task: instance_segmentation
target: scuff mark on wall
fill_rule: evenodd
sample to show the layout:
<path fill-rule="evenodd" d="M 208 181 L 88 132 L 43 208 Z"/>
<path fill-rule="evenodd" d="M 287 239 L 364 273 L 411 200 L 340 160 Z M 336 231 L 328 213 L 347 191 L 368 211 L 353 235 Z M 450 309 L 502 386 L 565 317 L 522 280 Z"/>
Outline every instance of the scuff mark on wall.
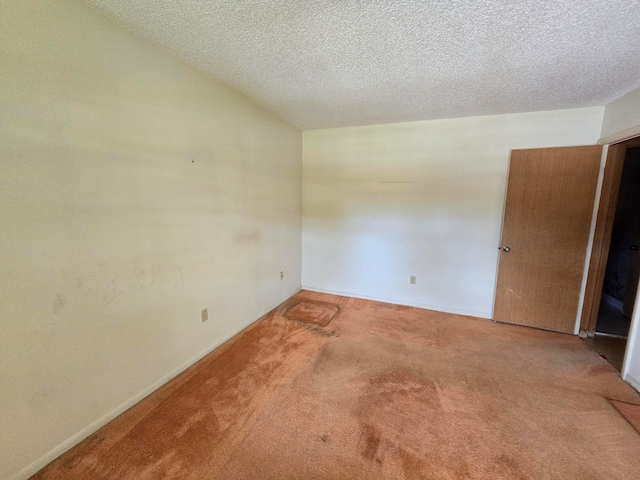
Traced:
<path fill-rule="evenodd" d="M 116 274 L 115 276 L 107 286 L 103 294 L 102 298 L 105 306 L 112 302 L 117 297 L 123 293 L 119 288 L 117 282 L 119 275 L 120 274 Z"/>
<path fill-rule="evenodd" d="M 180 276 L 181 286 L 183 292 L 185 288 L 184 285 L 184 278 L 182 272 L 182 271 L 179 266 L 176 266 L 176 270 L 177 269 Z"/>
<path fill-rule="evenodd" d="M 61 312 L 64 308 L 66 303 L 66 299 L 65 298 L 62 294 L 58 293 L 59 294 L 56 294 L 55 298 L 52 304 L 52 313 L 57 314 Z"/>

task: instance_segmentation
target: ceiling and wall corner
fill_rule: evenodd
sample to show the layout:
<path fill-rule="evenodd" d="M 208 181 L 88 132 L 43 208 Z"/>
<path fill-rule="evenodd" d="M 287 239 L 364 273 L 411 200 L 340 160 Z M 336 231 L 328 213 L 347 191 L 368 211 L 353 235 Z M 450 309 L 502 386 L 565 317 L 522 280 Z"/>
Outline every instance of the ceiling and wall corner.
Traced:
<path fill-rule="evenodd" d="M 602 106 L 640 86 L 640 31 L 639 0 L 530 0 L 515 2 L 508 0 L 461 1 L 375 0 L 346 2 L 305 0 L 181 0 L 84 0 L 117 19 L 133 31 L 161 45 L 195 67 L 241 91 L 297 127 L 306 129 L 391 123 L 432 119 Z"/>
<path fill-rule="evenodd" d="M 635 137 L 640 136 L 640 87 L 632 91 L 608 104 L 605 108 L 600 143 L 604 144 L 620 142 Z"/>

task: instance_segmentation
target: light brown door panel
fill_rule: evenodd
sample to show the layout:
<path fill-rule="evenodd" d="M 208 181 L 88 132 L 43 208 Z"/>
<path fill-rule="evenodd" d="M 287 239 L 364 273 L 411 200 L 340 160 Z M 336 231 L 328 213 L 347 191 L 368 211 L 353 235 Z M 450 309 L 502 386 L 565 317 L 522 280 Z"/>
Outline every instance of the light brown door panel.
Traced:
<path fill-rule="evenodd" d="M 510 251 L 501 250 L 494 313 L 494 320 L 563 332 L 573 332 L 576 318 L 602 149 L 601 145 L 544 149 L 514 150 L 511 156 L 501 246 L 509 247 Z"/>

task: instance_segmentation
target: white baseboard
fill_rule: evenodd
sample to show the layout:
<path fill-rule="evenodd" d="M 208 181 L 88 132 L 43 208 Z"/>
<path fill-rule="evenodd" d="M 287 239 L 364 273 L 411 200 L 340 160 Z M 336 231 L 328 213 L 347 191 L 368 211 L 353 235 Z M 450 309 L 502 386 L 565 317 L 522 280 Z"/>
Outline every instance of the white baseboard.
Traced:
<path fill-rule="evenodd" d="M 604 333 L 600 332 L 595 332 L 593 337 L 617 338 L 615 339 L 626 339 L 629 337 L 620 335 Z"/>
<path fill-rule="evenodd" d="M 180 374 L 239 333 L 254 323 L 283 302 L 300 291 L 302 287 L 298 287 L 283 298 L 268 307 L 254 319 L 241 326 L 233 332 L 218 340 L 212 345 L 197 354 L 140 392 L 119 405 L 105 415 L 90 424 L 23 469 L 13 476 L 11 480 L 26 480 L 61 455 L 114 419 Z"/>
<path fill-rule="evenodd" d="M 624 380 L 632 386 L 636 391 L 640 392 L 640 382 L 633 378 L 631 375 L 627 374 L 624 379 Z"/>
<path fill-rule="evenodd" d="M 306 290 L 321 293 L 357 298 L 399 305 L 409 306 L 424 309 L 447 313 L 469 316 L 486 319 L 491 319 L 491 315 L 483 312 L 470 311 L 415 302 L 410 302 L 406 301 L 374 296 L 364 295 L 348 292 L 337 291 L 307 286 L 303 285 L 302 290 Z"/>

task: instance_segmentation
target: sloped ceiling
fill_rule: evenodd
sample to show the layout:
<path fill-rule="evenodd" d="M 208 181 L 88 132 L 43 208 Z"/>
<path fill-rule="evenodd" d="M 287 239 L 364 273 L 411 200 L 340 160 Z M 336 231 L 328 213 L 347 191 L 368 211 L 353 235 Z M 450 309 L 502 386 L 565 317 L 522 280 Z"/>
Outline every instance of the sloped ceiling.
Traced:
<path fill-rule="evenodd" d="M 183 60 L 245 94 L 295 126 L 308 129 L 602 105 L 640 86 L 640 0 L 343 0 L 86 0 L 139 34 L 168 49 Z"/>

